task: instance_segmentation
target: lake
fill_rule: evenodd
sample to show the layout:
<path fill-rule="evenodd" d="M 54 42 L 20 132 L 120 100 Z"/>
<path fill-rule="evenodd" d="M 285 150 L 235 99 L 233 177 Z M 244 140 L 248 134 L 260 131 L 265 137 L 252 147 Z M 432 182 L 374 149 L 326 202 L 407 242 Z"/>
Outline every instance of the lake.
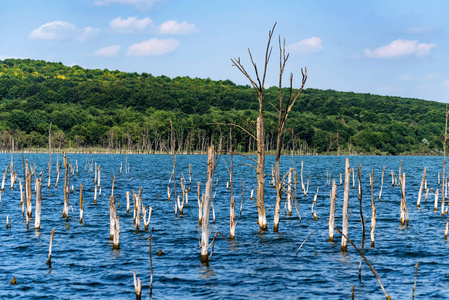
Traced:
<path fill-rule="evenodd" d="M 222 156 L 214 174 L 214 203 L 216 223 L 211 222 L 212 237 L 219 230 L 227 240 L 217 236 L 209 265 L 200 264 L 198 213 L 196 191 L 199 180 L 203 194 L 206 180 L 207 157 L 203 155 L 177 155 L 176 176 L 178 181 L 183 173 L 191 190 L 183 216 L 175 216 L 174 201 L 167 201 L 167 186 L 172 170 L 172 157 L 168 155 L 103 155 L 67 154 L 68 159 L 79 168 L 70 181 L 76 190 L 70 195 L 70 208 L 68 221 L 62 218 L 64 171 L 55 189 L 57 154 L 52 154 L 51 188 L 47 187 L 47 154 L 25 154 L 25 159 L 36 166 L 37 173 L 43 172 L 41 230 L 34 230 L 34 219 L 28 231 L 22 214 L 18 181 L 11 191 L 9 171 L 0 204 L 0 271 L 0 298 L 53 299 L 134 299 L 133 270 L 142 281 L 142 299 L 149 299 L 150 269 L 149 236 L 152 235 L 154 281 L 152 298 L 157 299 L 201 298 L 206 299 L 280 298 L 285 299 L 350 299 L 353 285 L 356 299 L 380 299 L 384 296 L 374 275 L 363 261 L 362 280 L 358 280 L 359 253 L 349 244 L 347 253 L 340 252 L 341 236 L 335 232 L 335 242 L 328 242 L 329 192 L 331 187 L 326 185 L 329 172 L 338 184 L 335 224 L 340 229 L 344 188 L 340 185 L 340 173 L 344 172 L 345 156 L 282 156 L 281 168 L 284 173 L 293 165 L 299 172 L 303 160 L 305 180 L 310 170 L 309 192 L 306 197 L 298 190 L 298 203 L 301 222 L 294 208 L 292 216 L 285 216 L 282 202 L 279 233 L 272 233 L 275 191 L 268 183 L 271 179 L 267 176 L 265 203 L 267 210 L 268 232 L 259 232 L 255 200 L 249 200 L 251 190 L 256 188 L 255 170 L 246 165 L 250 160 L 234 156 L 234 181 L 237 219 L 236 238 L 229 241 L 229 209 L 230 191 L 225 188 L 230 176 L 223 161 L 229 162 L 229 156 Z M 438 175 L 443 169 L 443 157 L 401 157 L 349 156 L 350 165 L 357 171 L 357 163 L 362 164 L 363 212 L 366 222 L 365 254 L 376 271 L 391 298 L 411 298 L 415 277 L 415 264 L 419 263 L 415 295 L 417 299 L 430 298 L 449 299 L 449 263 L 446 256 L 449 244 L 443 237 L 447 218 L 434 210 L 434 190 L 438 188 Z M 132 213 L 126 213 L 126 191 L 137 191 L 142 186 L 143 205 L 153 207 L 149 231 L 135 231 Z M 109 235 L 109 199 L 114 174 L 116 199 L 121 231 L 119 250 L 113 250 Z M 360 248 L 362 236 L 357 188 L 353 190 L 351 177 L 349 237 Z M 398 174 L 402 161 L 406 180 L 406 196 L 410 219 L 408 227 L 400 225 L 401 188 L 391 185 L 391 170 Z M 374 194 L 377 210 L 376 243 L 374 248 L 370 247 L 369 233 L 371 210 L 369 174 L 374 166 Z M 94 175 L 85 164 L 87 159 L 101 165 L 102 195 L 94 205 Z M 419 209 L 416 203 L 424 167 L 427 167 L 427 184 L 430 191 L 427 203 L 423 198 Z M 79 188 L 82 183 L 85 205 L 83 225 L 79 223 Z M 23 179 L 22 154 L 16 152 L 13 163 L 19 178 Z M 51 231 L 55 228 L 51 268 L 46 264 Z M 386 167 L 381 202 L 377 201 L 383 166 Z M 0 154 L 0 171 L 10 162 L 10 154 Z M 318 186 L 319 190 L 316 206 L 317 220 L 312 216 L 312 202 Z M 270 175 L 275 156 L 267 156 L 266 174 Z M 239 215 L 242 182 L 245 189 L 242 211 Z M 6 216 L 12 219 L 12 228 L 6 229 Z M 296 255 L 298 248 L 312 231 L 314 231 Z M 192 164 L 192 177 L 189 185 L 189 164 Z M 125 160 L 129 161 L 129 175 L 125 171 Z M 18 284 L 9 284 L 14 275 Z M 182 191 L 177 181 L 178 194 Z M 161 249 L 164 255 L 155 255 Z M 35 206 L 33 194 L 33 219 Z"/>

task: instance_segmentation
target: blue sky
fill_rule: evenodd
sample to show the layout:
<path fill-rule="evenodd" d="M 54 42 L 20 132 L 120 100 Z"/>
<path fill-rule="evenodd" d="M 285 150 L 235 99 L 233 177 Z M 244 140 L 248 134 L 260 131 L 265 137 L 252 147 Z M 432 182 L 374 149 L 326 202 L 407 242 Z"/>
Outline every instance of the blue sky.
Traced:
<path fill-rule="evenodd" d="M 231 0 L 227 1 L 206 0 L 0 0 L 0 60 L 10 57 L 38 59 L 85 67 L 172 76 L 186 76 L 221 80 L 229 79 L 238 84 L 249 84 L 247 80 L 231 63 L 230 58 L 239 57 L 248 70 L 252 70 L 247 51 L 249 47 L 257 64 L 262 67 L 268 32 L 276 21 L 277 25 L 273 40 L 273 52 L 269 66 L 266 86 L 278 85 L 279 60 L 278 37 L 285 38 L 290 57 L 286 68 L 285 85 L 288 85 L 288 73 L 294 73 L 294 86 L 299 86 L 301 67 L 307 66 L 309 78 L 305 87 L 417 98 L 449 103 L 449 17 L 449 2 L 432 0 L 420 1 L 381 0 L 369 1 L 350 0 L 304 1 Z"/>

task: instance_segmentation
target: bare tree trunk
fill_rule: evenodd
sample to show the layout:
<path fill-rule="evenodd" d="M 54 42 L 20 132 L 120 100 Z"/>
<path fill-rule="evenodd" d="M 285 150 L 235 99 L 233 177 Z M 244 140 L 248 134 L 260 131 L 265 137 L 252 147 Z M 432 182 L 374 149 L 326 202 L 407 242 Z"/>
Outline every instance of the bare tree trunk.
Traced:
<path fill-rule="evenodd" d="M 405 173 L 402 172 L 401 181 L 400 179 L 401 185 L 401 225 L 406 225 L 408 226 L 409 219 L 408 215 L 408 211 L 406 203 L 405 192 Z"/>
<path fill-rule="evenodd" d="M 65 153 L 63 153 L 63 159 L 65 171 L 64 191 L 64 204 L 62 216 L 63 218 L 67 218 L 68 216 L 69 204 L 69 200 L 68 173 L 68 165 L 67 158 Z"/>
<path fill-rule="evenodd" d="M 49 253 L 48 258 L 46 263 L 51 267 L 51 262 L 52 246 L 54 237 L 55 229 L 52 229 L 50 238 L 49 249 Z"/>
<path fill-rule="evenodd" d="M 84 206 L 83 194 L 83 190 L 84 184 L 81 184 L 80 189 L 80 219 L 79 221 L 81 225 L 83 222 L 83 216 L 85 205 Z"/>
<path fill-rule="evenodd" d="M 361 250 L 361 254 L 359 266 L 359 270 L 358 275 L 359 281 L 361 281 L 362 258 L 363 250 L 364 252 L 365 232 L 365 220 L 363 216 L 363 204 L 362 206 L 363 193 L 361 179 L 361 165 L 359 162 L 358 167 L 359 188 L 358 197 L 360 205 L 360 216 L 362 228 L 362 235 Z M 371 202 L 374 203 L 373 193 L 374 173 L 374 166 L 372 169 L 372 173 L 370 174 L 371 178 Z M 353 174 L 355 173 L 353 168 L 352 170 Z"/>
<path fill-rule="evenodd" d="M 345 175 L 344 196 L 343 210 L 342 223 L 342 231 L 344 235 L 343 237 L 342 235 L 341 247 L 341 251 L 346 252 L 347 250 L 347 241 L 346 237 L 348 236 L 348 221 L 349 217 L 348 212 L 349 205 L 350 177 L 351 169 L 349 164 L 349 160 L 350 159 L 346 158 L 345 163 Z"/>
<path fill-rule="evenodd" d="M 291 185 L 292 183 L 291 179 L 292 175 L 292 168 L 290 168 L 288 176 L 287 199 L 287 210 L 288 216 L 292 216 L 292 193 L 291 195 L 292 187 Z"/>
<path fill-rule="evenodd" d="M 258 186 L 257 187 L 257 199 L 256 204 L 258 211 L 258 219 L 260 230 L 265 231 L 267 230 L 266 212 L 265 210 L 264 195 L 265 175 L 264 171 L 265 165 L 265 155 L 264 132 L 264 128 L 262 112 L 261 111 L 257 121 L 257 164 L 256 169 Z"/>
<path fill-rule="evenodd" d="M 126 213 L 129 213 L 130 211 L 129 207 L 130 207 L 129 195 L 129 191 L 126 191 L 127 208 Z"/>
<path fill-rule="evenodd" d="M 36 191 L 36 197 L 35 224 L 35 229 L 40 229 L 41 217 L 41 203 L 42 199 L 41 188 L 42 185 L 41 180 L 40 178 L 37 178 Z"/>
<path fill-rule="evenodd" d="M 137 272 L 133 271 L 134 280 L 134 284 L 136 296 L 136 300 L 141 300 L 141 293 L 142 285 L 141 280 L 140 278 L 136 278 L 136 273 Z"/>
<path fill-rule="evenodd" d="M 48 188 L 50 188 L 51 183 L 51 169 L 52 165 L 51 156 L 51 127 L 52 123 L 50 123 L 49 130 L 49 153 L 48 170 Z"/>
<path fill-rule="evenodd" d="M 373 170 L 372 179 L 370 184 L 371 192 L 371 206 L 372 210 L 371 223 L 370 231 L 371 247 L 374 248 L 375 244 L 375 238 L 374 234 L 376 225 L 376 207 L 374 201 L 373 191 L 374 187 L 374 167 Z"/>
<path fill-rule="evenodd" d="M 234 168 L 233 164 L 233 160 L 232 139 L 232 128 L 230 131 L 230 142 L 229 140 L 230 145 L 229 149 L 230 153 L 230 165 L 229 169 L 230 175 L 230 190 L 231 194 L 230 207 L 230 239 L 235 239 L 235 232 L 237 223 L 235 220 L 235 200 L 233 190 L 234 185 L 233 182 L 233 168 Z"/>
<path fill-rule="evenodd" d="M 115 197 L 111 195 L 109 198 L 109 203 L 110 221 L 110 238 L 112 241 L 114 237 L 114 233 L 115 229 L 114 230 L 115 222 L 116 214 L 117 214 L 116 210 Z"/>
<path fill-rule="evenodd" d="M 28 161 L 26 161 L 26 174 L 27 172 L 26 181 L 26 214 L 28 219 L 30 219 L 32 216 L 32 198 L 31 179 L 31 173 L 28 169 Z"/>
<path fill-rule="evenodd" d="M 280 179 L 280 161 L 282 142 L 281 137 L 282 139 L 282 124 L 278 124 L 278 131 L 276 147 L 275 169 L 274 173 L 275 175 L 275 179 L 276 197 L 275 208 L 273 232 L 278 232 L 279 228 L 279 224 L 280 210 L 282 198 L 282 187 L 283 183 Z M 302 178 L 302 172 L 301 174 L 301 180 Z"/>
<path fill-rule="evenodd" d="M 113 236 L 113 249 L 120 249 L 120 226 L 119 217 L 115 212 L 113 231 L 114 229 Z"/>
<path fill-rule="evenodd" d="M 209 221 L 210 209 L 211 197 L 213 181 L 213 175 L 215 166 L 214 163 L 214 147 L 212 144 L 208 149 L 207 175 L 207 178 L 205 192 L 205 197 L 203 205 L 202 224 L 201 254 L 201 263 L 207 263 L 209 259 L 208 255 L 209 241 L 209 234 L 210 236 L 209 227 Z"/>
<path fill-rule="evenodd" d="M 385 171 L 385 167 L 384 165 L 382 172 L 381 182 L 381 186 L 378 198 L 379 202 L 381 199 L 382 191 L 383 187 L 384 177 Z"/>
<path fill-rule="evenodd" d="M 5 182 L 7 173 L 9 166 L 10 165 L 6 165 L 6 167 L 3 177 L 2 182 L 1 191 L 4 191 Z"/>
<path fill-rule="evenodd" d="M 146 217 L 146 213 L 147 211 L 144 205 L 143 208 L 143 215 L 144 225 L 145 231 L 147 231 L 151 220 L 152 208 L 150 205 L 148 208 L 148 220 Z"/>
<path fill-rule="evenodd" d="M 442 216 L 444 216 L 444 207 L 446 194 L 445 193 L 445 187 L 446 183 L 445 178 L 446 158 L 446 150 L 447 134 L 448 114 L 447 104 L 446 103 L 445 120 L 445 133 L 444 137 L 443 150 L 444 158 L 443 163 L 442 186 Z"/>
<path fill-rule="evenodd" d="M 438 205 L 439 189 L 436 189 L 435 194 L 434 209 L 435 213 L 437 210 Z M 401 204 L 401 224 L 402 222 L 402 202 Z"/>
<path fill-rule="evenodd" d="M 336 198 L 337 186 L 335 182 L 335 180 L 333 180 L 332 185 L 332 189 L 330 193 L 330 214 L 328 223 L 329 227 L 329 242 L 333 242 L 334 240 L 334 231 L 335 223 L 334 225 L 335 213 L 335 208 Z"/>
<path fill-rule="evenodd" d="M 420 186 L 419 192 L 418 195 L 417 206 L 419 209 L 421 200 L 422 195 L 422 191 L 425 180 L 426 173 L 427 169 L 427 167 L 425 167 L 424 170 L 421 183 Z"/>

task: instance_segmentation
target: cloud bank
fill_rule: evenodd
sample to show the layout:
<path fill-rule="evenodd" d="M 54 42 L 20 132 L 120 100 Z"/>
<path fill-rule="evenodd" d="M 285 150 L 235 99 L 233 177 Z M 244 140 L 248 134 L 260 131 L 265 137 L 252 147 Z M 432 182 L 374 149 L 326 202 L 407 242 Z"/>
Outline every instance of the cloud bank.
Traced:
<path fill-rule="evenodd" d="M 79 29 L 74 25 L 68 22 L 60 21 L 52 21 L 54 22 L 49 22 L 42 25 L 39 28 L 32 30 L 28 38 L 38 40 L 65 40 L 74 39 L 80 42 L 84 42 L 94 37 L 98 34 L 99 30 L 97 28 L 89 27 Z"/>
<path fill-rule="evenodd" d="M 122 19 L 121 17 L 117 17 L 110 22 L 110 27 L 114 30 L 118 32 L 125 33 L 131 33 L 137 31 L 143 31 L 149 27 L 153 26 L 154 25 L 152 21 L 149 17 L 144 18 L 139 20 L 137 17 L 129 17 L 126 19 Z"/>
<path fill-rule="evenodd" d="M 372 58 L 390 58 L 411 56 L 413 55 L 418 56 L 422 56 L 429 55 L 431 50 L 437 46 L 437 44 L 433 43 L 428 44 L 424 43 L 419 43 L 415 40 L 415 41 L 398 39 L 394 41 L 389 44 L 378 48 L 373 50 L 367 49 L 364 50 L 364 56 Z"/>
<path fill-rule="evenodd" d="M 175 20 L 170 20 L 163 23 L 159 26 L 159 33 L 163 34 L 180 35 L 184 35 L 191 34 L 197 31 L 195 24 L 189 23 L 185 21 L 179 22 Z"/>
<path fill-rule="evenodd" d="M 121 50 L 121 46 L 119 45 L 111 45 L 113 46 L 106 47 L 99 49 L 94 52 L 95 55 L 101 57 L 110 57 L 108 58 L 116 57 L 118 56 Z"/>
<path fill-rule="evenodd" d="M 312 38 L 301 40 L 300 42 L 290 45 L 286 47 L 288 52 L 292 53 L 301 54 L 311 54 L 319 52 L 322 50 L 322 40 L 318 37 L 310 37 Z"/>
<path fill-rule="evenodd" d="M 135 44 L 129 47 L 127 53 L 130 56 L 158 56 L 173 52 L 177 49 L 180 44 L 179 40 L 171 39 L 162 39 L 152 38 L 152 39 Z"/>

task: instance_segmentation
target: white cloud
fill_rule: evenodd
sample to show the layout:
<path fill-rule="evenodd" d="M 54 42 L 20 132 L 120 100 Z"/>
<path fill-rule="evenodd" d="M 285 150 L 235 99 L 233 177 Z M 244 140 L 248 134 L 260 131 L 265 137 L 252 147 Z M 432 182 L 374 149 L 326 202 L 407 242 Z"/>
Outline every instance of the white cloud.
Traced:
<path fill-rule="evenodd" d="M 322 50 L 322 40 L 318 37 L 310 37 L 312 38 L 302 40 L 299 42 L 288 46 L 286 50 L 289 52 L 293 53 L 302 54 L 311 54 L 319 52 Z"/>
<path fill-rule="evenodd" d="M 119 32 L 126 33 L 131 33 L 135 31 L 142 31 L 149 27 L 149 26 L 153 26 L 153 24 L 152 20 L 148 17 L 139 20 L 137 17 L 128 17 L 127 19 L 123 19 L 120 17 L 116 18 L 110 22 L 110 27 L 115 30 Z"/>
<path fill-rule="evenodd" d="M 128 48 L 127 54 L 131 56 L 158 56 L 166 54 L 175 51 L 178 47 L 180 43 L 178 40 L 170 39 L 164 39 L 162 40 L 155 38 L 139 43 L 133 45 Z"/>
<path fill-rule="evenodd" d="M 97 6 L 108 6 L 114 4 L 118 4 L 129 5 L 133 6 L 138 9 L 150 9 L 156 5 L 159 1 L 160 2 L 164 0 L 97 0 L 92 3 Z"/>
<path fill-rule="evenodd" d="M 113 45 L 111 46 L 102 48 L 95 51 L 94 53 L 96 56 L 105 57 L 117 57 L 119 54 L 121 50 L 121 46 L 119 45 Z"/>
<path fill-rule="evenodd" d="M 63 40 L 68 38 L 72 36 L 76 31 L 76 26 L 70 23 L 62 21 L 55 21 L 44 24 L 30 33 L 30 39 L 53 40 Z"/>
<path fill-rule="evenodd" d="M 63 40 L 74 39 L 79 41 L 84 42 L 94 37 L 98 34 L 99 30 L 96 28 L 91 27 L 87 27 L 83 29 L 79 29 L 74 25 L 68 22 L 60 21 L 54 21 L 43 24 L 39 27 L 31 32 L 29 38 L 39 40 Z"/>
<path fill-rule="evenodd" d="M 413 55 L 420 56 L 429 55 L 431 50 L 437 46 L 437 44 L 433 43 L 428 44 L 424 43 L 418 43 L 416 40 L 414 41 L 398 39 L 385 46 L 382 46 L 374 50 L 366 49 L 364 51 L 365 56 L 373 58 L 389 58 L 409 56 Z"/>
<path fill-rule="evenodd" d="M 159 26 L 159 32 L 162 34 L 171 34 L 184 35 L 193 33 L 197 30 L 195 24 L 189 23 L 185 21 L 183 21 L 179 23 L 175 20 L 170 20 L 163 23 Z"/>

